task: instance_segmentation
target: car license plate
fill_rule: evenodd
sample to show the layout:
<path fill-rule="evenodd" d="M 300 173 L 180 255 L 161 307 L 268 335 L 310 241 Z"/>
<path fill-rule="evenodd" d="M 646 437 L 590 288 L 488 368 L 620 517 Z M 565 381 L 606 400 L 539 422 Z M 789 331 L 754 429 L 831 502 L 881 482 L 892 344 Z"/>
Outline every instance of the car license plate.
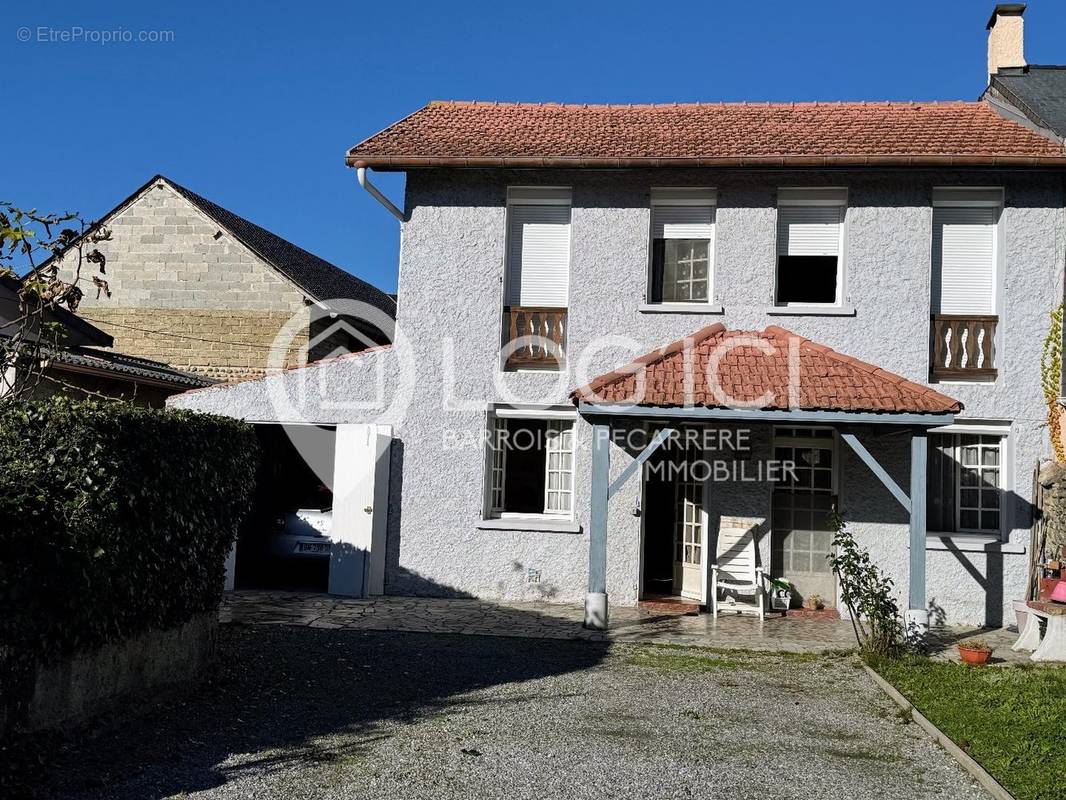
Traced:
<path fill-rule="evenodd" d="M 330 552 L 331 546 L 328 542 L 319 543 L 311 542 L 297 542 L 297 552 L 304 553 L 326 553 Z"/>

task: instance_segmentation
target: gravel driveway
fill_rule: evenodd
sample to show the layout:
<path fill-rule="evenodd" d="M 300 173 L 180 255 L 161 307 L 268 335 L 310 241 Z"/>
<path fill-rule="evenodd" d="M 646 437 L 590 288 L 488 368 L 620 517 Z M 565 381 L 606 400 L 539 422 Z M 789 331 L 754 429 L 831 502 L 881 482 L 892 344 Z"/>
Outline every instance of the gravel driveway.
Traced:
<path fill-rule="evenodd" d="M 784 656 L 604 643 L 387 632 L 331 631 L 295 627 L 226 625 L 221 636 L 222 664 L 208 681 L 94 737 L 69 745 L 53 766 L 45 796 L 81 798 L 434 798 L 732 798 L 977 798 L 985 796 L 947 755 L 903 720 L 849 656 Z"/>

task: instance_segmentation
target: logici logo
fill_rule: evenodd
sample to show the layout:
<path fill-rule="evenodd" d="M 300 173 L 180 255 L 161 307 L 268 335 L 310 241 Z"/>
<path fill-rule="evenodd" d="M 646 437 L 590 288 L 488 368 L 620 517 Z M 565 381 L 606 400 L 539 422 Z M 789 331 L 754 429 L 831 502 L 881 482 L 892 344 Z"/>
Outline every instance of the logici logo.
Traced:
<path fill-rule="evenodd" d="M 264 383 L 272 418 L 284 425 L 288 437 L 304 460 L 327 486 L 332 484 L 332 457 L 323 451 L 332 449 L 332 426 L 343 423 L 401 425 L 405 417 L 415 376 L 414 352 L 391 314 L 364 302 L 339 297 L 305 308 L 289 319 L 276 336 L 271 348 Z"/>

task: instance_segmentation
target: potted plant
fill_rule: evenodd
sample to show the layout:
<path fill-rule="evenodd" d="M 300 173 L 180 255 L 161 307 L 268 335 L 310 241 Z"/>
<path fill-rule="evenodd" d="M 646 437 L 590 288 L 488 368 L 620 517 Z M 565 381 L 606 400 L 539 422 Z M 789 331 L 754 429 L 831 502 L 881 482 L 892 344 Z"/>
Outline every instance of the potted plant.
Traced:
<path fill-rule="evenodd" d="M 986 664 L 994 649 L 983 640 L 977 639 L 958 642 L 958 649 L 961 660 L 965 663 L 970 664 L 981 665 Z"/>
<path fill-rule="evenodd" d="M 790 609 L 792 598 L 792 584 L 787 579 L 781 578 L 770 578 L 771 587 L 770 591 L 771 607 L 774 610 L 780 610 L 784 611 Z"/>
<path fill-rule="evenodd" d="M 805 598 L 803 604 L 805 609 L 813 611 L 819 611 L 825 609 L 825 603 L 823 598 L 818 594 L 811 594 Z"/>

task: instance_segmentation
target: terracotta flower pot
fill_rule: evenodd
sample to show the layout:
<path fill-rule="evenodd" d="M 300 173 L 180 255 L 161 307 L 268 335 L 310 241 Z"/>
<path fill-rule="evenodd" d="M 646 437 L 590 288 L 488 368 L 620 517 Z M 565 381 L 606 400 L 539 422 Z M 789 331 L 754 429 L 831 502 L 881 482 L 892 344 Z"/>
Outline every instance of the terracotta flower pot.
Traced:
<path fill-rule="evenodd" d="M 992 649 L 982 649 L 968 647 L 962 644 L 958 644 L 958 650 L 963 663 L 979 665 L 986 664 L 992 653 Z"/>

